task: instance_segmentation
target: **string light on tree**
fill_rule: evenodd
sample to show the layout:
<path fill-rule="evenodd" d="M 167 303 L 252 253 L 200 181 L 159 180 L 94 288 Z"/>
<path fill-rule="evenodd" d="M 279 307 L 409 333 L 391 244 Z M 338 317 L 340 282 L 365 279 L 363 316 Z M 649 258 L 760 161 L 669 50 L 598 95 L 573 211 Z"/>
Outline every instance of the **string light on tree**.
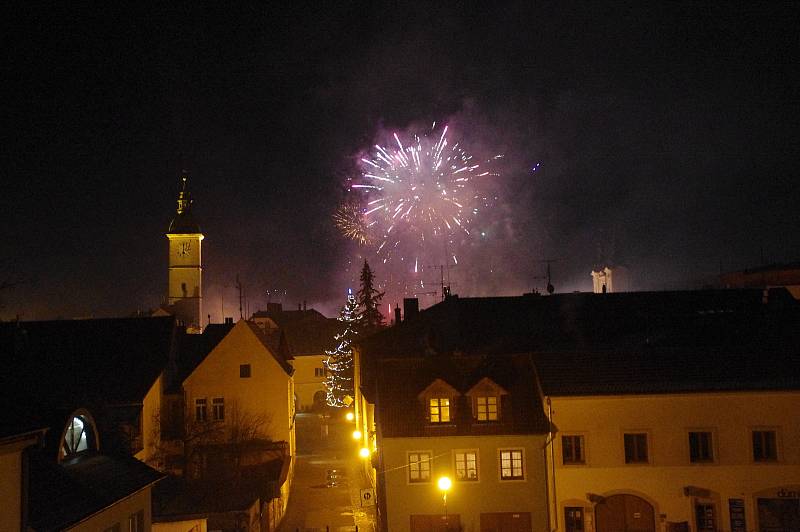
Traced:
<path fill-rule="evenodd" d="M 336 334 L 334 338 L 336 345 L 335 349 L 326 351 L 327 358 L 324 363 L 329 375 L 325 381 L 327 405 L 339 408 L 349 406 L 346 398 L 350 398 L 354 395 L 353 382 L 353 357 L 352 344 L 357 334 L 356 328 L 359 320 L 358 305 L 356 298 L 351 289 L 348 289 L 347 301 L 340 313 L 338 320 L 342 325 L 342 331 Z"/>

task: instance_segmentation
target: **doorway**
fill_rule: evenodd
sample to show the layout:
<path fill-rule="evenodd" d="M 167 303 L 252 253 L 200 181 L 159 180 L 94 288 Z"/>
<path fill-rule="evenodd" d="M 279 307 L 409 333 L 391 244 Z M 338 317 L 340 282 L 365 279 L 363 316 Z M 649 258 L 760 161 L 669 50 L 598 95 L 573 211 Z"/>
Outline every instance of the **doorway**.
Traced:
<path fill-rule="evenodd" d="M 656 528 L 654 508 L 650 503 L 638 496 L 627 494 L 620 494 L 607 497 L 595 507 L 596 532 L 655 532 Z"/>

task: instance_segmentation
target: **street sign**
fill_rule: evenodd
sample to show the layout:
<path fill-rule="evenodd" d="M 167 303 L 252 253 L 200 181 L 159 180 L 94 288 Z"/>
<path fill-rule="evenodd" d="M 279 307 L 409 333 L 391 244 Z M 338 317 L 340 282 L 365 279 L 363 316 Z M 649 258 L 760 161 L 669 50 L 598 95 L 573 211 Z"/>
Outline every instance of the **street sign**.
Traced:
<path fill-rule="evenodd" d="M 375 505 L 375 497 L 374 488 L 364 488 L 360 490 L 360 494 L 361 506 L 371 506 Z"/>

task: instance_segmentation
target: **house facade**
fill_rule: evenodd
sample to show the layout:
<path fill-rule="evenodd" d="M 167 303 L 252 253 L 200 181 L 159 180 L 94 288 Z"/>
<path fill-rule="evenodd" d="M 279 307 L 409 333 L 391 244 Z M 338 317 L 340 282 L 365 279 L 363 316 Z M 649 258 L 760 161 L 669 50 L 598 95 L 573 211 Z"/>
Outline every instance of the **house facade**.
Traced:
<path fill-rule="evenodd" d="M 182 387 L 185 404 L 185 421 L 189 427 L 199 427 L 215 423 L 222 431 L 222 441 L 228 441 L 246 438 L 268 440 L 272 442 L 284 442 L 286 459 L 291 461 L 296 452 L 294 390 L 291 365 L 278 353 L 278 345 L 269 345 L 269 340 L 254 323 L 241 319 L 194 368 L 182 382 Z M 291 467 L 285 490 L 291 485 Z"/>
<path fill-rule="evenodd" d="M 747 530 L 784 531 L 800 529 L 800 425 L 796 414 L 800 409 L 800 390 L 794 391 L 742 391 L 633 395 L 550 395 L 544 400 L 558 431 L 548 454 L 549 466 L 555 470 L 550 485 L 554 499 L 552 529 L 568 532 L 620 530 L 622 526 L 638 530 L 742 531 Z"/>

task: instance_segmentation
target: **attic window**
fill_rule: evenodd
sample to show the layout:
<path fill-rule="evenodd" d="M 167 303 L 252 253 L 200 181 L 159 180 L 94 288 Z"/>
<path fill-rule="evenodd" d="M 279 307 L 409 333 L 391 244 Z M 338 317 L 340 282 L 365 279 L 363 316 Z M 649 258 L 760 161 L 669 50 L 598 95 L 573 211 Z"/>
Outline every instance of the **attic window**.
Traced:
<path fill-rule="evenodd" d="M 251 365 L 249 364 L 243 364 L 241 365 L 240 366 L 240 378 L 250 378 L 251 376 Z"/>
<path fill-rule="evenodd" d="M 68 458 L 89 450 L 96 449 L 97 444 L 96 435 L 93 423 L 88 415 L 73 415 L 67 425 L 63 437 L 60 458 Z"/>
<path fill-rule="evenodd" d="M 429 400 L 430 418 L 431 423 L 445 423 L 450 422 L 450 398 L 432 398 Z"/>
<path fill-rule="evenodd" d="M 497 421 L 499 409 L 498 400 L 498 396 L 480 396 L 476 398 L 476 416 L 478 421 Z"/>
<path fill-rule="evenodd" d="M 488 377 L 484 377 L 473 386 L 466 394 L 471 399 L 473 411 L 473 417 L 476 421 L 489 423 L 501 420 L 501 397 L 509 394 L 506 390 Z"/>

